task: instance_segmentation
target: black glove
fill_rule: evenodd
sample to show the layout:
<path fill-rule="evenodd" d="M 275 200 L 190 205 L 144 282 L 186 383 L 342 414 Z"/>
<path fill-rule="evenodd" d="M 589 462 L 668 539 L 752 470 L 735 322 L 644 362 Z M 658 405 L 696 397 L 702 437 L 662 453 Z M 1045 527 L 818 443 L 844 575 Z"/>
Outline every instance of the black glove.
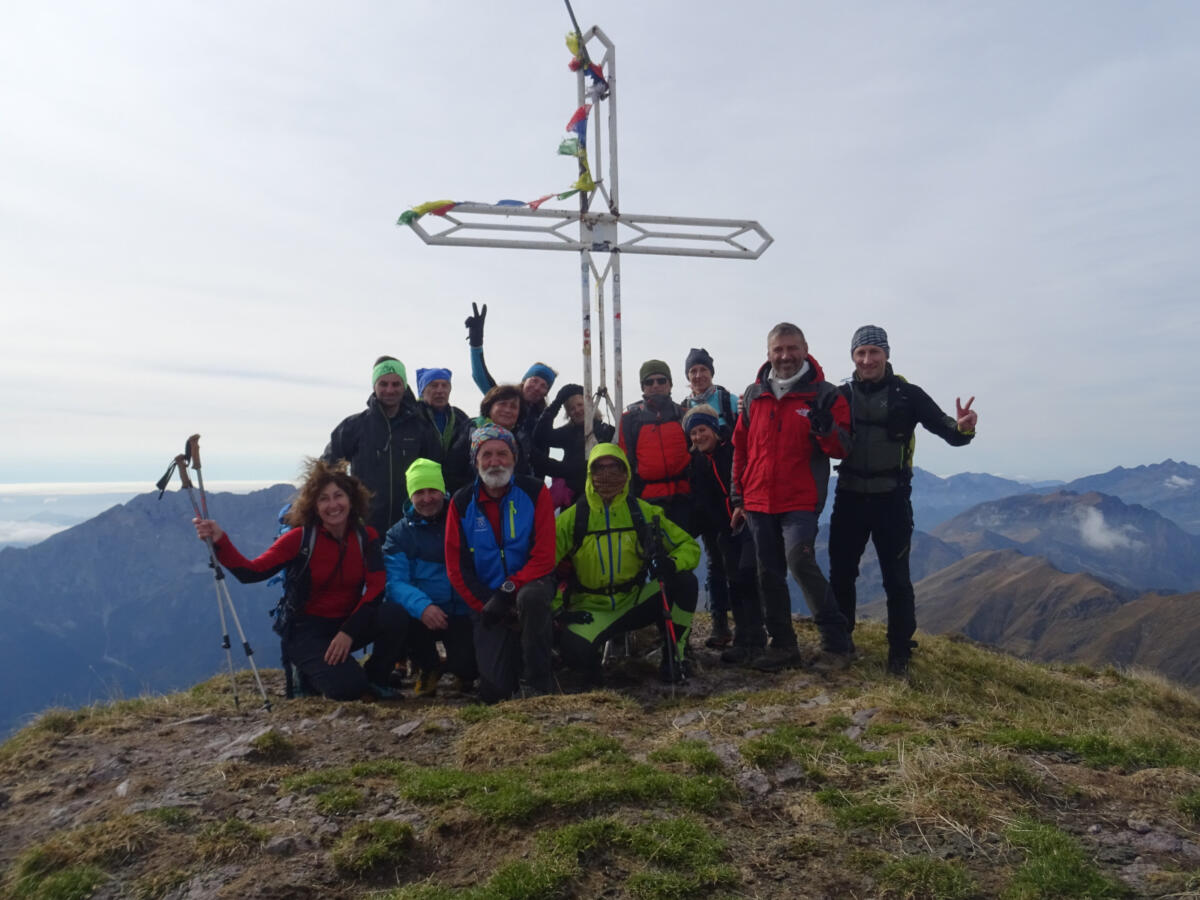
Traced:
<path fill-rule="evenodd" d="M 661 555 L 650 558 L 648 565 L 648 570 L 651 576 L 657 580 L 662 581 L 667 579 L 674 575 L 677 569 L 675 562 L 671 557 L 665 555 Z"/>
<path fill-rule="evenodd" d="M 513 595 L 497 589 L 483 607 L 481 617 L 482 624 L 488 628 L 505 622 L 514 610 Z"/>
<path fill-rule="evenodd" d="M 563 627 L 573 624 L 592 624 L 594 617 L 590 611 L 582 610 L 571 610 L 564 607 L 555 618 Z"/>
<path fill-rule="evenodd" d="M 561 407 L 571 397 L 577 394 L 581 396 L 584 392 L 583 387 L 577 384 L 569 383 L 562 386 L 555 396 L 554 403 Z"/>
<path fill-rule="evenodd" d="M 487 312 L 487 303 L 483 304 L 482 310 L 473 301 L 472 306 L 473 314 L 467 317 L 464 323 L 468 331 L 468 339 L 470 347 L 482 347 L 484 324 Z"/>
<path fill-rule="evenodd" d="M 827 409 L 821 409 L 815 408 L 810 410 L 809 415 L 810 430 L 813 436 L 820 437 L 827 436 L 832 432 L 834 423 L 832 412 Z"/>

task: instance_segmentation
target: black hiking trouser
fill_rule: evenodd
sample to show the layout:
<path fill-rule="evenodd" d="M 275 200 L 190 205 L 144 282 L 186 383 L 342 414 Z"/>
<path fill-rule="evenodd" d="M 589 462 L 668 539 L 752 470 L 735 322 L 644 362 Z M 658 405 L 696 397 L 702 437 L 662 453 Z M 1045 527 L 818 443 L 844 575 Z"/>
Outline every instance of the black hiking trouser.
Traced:
<path fill-rule="evenodd" d="M 725 560 L 725 553 L 719 545 L 720 532 L 703 532 L 701 536 L 707 561 L 705 586 L 708 600 L 708 608 L 711 614 L 724 614 L 730 612 L 730 592 Z"/>
<path fill-rule="evenodd" d="M 368 689 L 368 682 L 387 687 L 389 674 L 403 654 L 409 617 L 402 607 L 388 603 L 370 604 L 362 637 L 353 643 L 352 652 L 373 643 L 371 656 L 363 666 L 351 655 L 338 665 L 332 666 L 325 662 L 324 657 L 330 642 L 341 629 L 345 619 L 300 615 L 296 617 L 283 641 L 284 656 L 296 667 L 312 689 L 331 700 L 352 700 L 360 698 Z"/>
<path fill-rule="evenodd" d="M 762 648 L 766 643 L 762 606 L 758 589 L 754 543 L 748 529 L 744 528 L 735 534 L 727 527 L 713 536 L 713 544 L 722 561 L 722 569 L 727 591 L 728 605 L 734 620 L 734 646 Z"/>
<path fill-rule="evenodd" d="M 839 608 L 851 631 L 854 627 L 856 606 L 856 580 L 859 574 L 859 563 L 869 538 L 873 541 L 879 561 L 887 604 L 887 638 L 891 655 L 910 656 L 910 642 L 916 628 L 914 592 L 910 572 L 910 548 L 914 525 L 910 499 L 911 486 L 904 486 L 888 492 L 871 494 L 846 491 L 836 491 L 830 530 L 830 583 Z"/>
<path fill-rule="evenodd" d="M 682 648 L 686 648 L 692 617 L 698 602 L 698 581 L 692 570 L 675 571 L 660 584 L 654 578 L 617 599 L 615 611 L 593 614 L 593 619 L 585 624 L 573 624 L 561 630 L 559 637 L 559 647 L 563 662 L 569 667 L 586 673 L 596 680 L 601 666 L 603 648 L 606 642 L 618 636 L 655 624 L 666 642 L 667 636 L 662 591 L 666 593 L 677 644 L 677 657 L 683 658 Z"/>
<path fill-rule="evenodd" d="M 473 612 L 474 644 L 480 679 L 479 695 L 487 704 L 509 699 L 516 693 L 522 679 L 534 690 L 547 693 L 552 689 L 551 665 L 552 633 L 551 603 L 556 591 L 556 580 L 552 574 L 527 583 L 517 591 L 515 615 L 510 621 L 484 626 L 480 614 Z"/>
<path fill-rule="evenodd" d="M 433 630 L 426 627 L 419 617 L 411 617 L 408 646 L 411 658 L 422 672 L 432 671 L 438 667 L 440 662 L 436 642 L 441 641 L 446 651 L 446 671 L 467 681 L 474 681 L 478 675 L 473 636 L 474 624 L 470 615 L 448 616 L 448 627 L 441 630 Z"/>
<path fill-rule="evenodd" d="M 774 647 L 795 648 L 798 642 L 792 622 L 791 601 L 787 585 L 789 571 L 798 583 L 821 636 L 822 649 L 838 653 L 849 652 L 849 636 L 845 620 L 836 603 L 829 585 L 816 560 L 814 545 L 818 528 L 818 513 L 810 511 L 791 511 L 777 514 L 747 511 L 746 520 L 755 548 L 759 584 L 766 628 Z"/>

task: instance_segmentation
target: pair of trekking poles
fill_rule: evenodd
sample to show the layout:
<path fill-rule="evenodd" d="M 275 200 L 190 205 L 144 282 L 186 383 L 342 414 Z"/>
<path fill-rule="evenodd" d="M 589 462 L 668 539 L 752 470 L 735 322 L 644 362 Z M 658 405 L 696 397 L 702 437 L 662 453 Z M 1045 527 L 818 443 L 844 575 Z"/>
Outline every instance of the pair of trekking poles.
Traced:
<path fill-rule="evenodd" d="M 234 624 L 263 702 L 263 709 L 271 711 L 271 705 L 253 657 L 253 651 L 247 639 L 229 592 L 224 572 L 217 559 L 212 539 L 206 537 L 205 542 L 209 555 L 209 565 L 214 574 L 214 585 L 222 636 L 222 645 L 226 656 L 235 708 L 241 709 L 232 657 L 231 643 L 227 623 L 226 608 Z M 196 518 L 209 519 L 206 492 L 204 486 L 199 446 L 200 434 L 194 434 L 187 439 L 184 452 L 175 456 L 164 475 L 155 485 L 160 490 L 159 499 L 163 496 L 174 472 L 178 471 L 182 485 L 187 492 Z M 188 472 L 189 463 L 195 469 L 199 492 L 199 504 Z"/>

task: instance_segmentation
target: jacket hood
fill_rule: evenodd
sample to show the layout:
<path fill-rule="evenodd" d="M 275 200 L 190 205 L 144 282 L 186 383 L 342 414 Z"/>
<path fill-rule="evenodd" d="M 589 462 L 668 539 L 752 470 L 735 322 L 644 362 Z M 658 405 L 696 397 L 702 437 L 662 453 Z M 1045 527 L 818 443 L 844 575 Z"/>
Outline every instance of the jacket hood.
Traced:
<path fill-rule="evenodd" d="M 810 354 L 807 358 L 810 368 L 800 383 L 807 384 L 815 381 L 820 382 L 826 379 L 822 368 L 815 358 Z M 772 368 L 769 360 L 760 367 L 756 379 L 756 383 L 760 384 L 764 389 L 768 389 L 768 382 Z"/>
<path fill-rule="evenodd" d="M 629 489 L 630 466 L 625 452 L 616 444 L 610 443 L 598 443 L 589 454 L 587 462 L 587 473 L 585 491 L 589 505 L 595 508 L 602 508 L 605 502 L 595 493 L 591 473 L 591 466 L 594 461 L 603 457 L 613 457 L 620 461 L 625 469 L 627 477 L 625 486 L 613 499 L 612 504 L 624 501 Z"/>

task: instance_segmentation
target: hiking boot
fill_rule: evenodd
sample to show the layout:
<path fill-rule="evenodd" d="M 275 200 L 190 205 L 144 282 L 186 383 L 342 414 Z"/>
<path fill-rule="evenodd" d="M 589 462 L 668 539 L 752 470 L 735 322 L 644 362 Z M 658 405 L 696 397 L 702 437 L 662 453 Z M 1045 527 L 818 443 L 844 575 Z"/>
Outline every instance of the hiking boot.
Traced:
<path fill-rule="evenodd" d="M 440 679 L 440 672 L 436 669 L 420 671 L 417 676 L 413 687 L 414 695 L 419 696 L 432 697 L 436 696 L 438 684 Z"/>
<path fill-rule="evenodd" d="M 474 688 L 474 680 L 465 678 L 462 676 L 455 676 L 453 683 L 454 690 L 459 693 L 467 694 L 473 692 Z"/>
<path fill-rule="evenodd" d="M 802 657 L 798 645 L 781 645 L 772 644 L 751 658 L 748 665 L 755 670 L 767 672 L 775 672 L 790 668 L 799 668 L 802 664 Z"/>
<path fill-rule="evenodd" d="M 907 679 L 909 674 L 910 655 L 893 652 L 889 652 L 887 664 L 887 670 L 888 674 L 898 678 Z"/>
<path fill-rule="evenodd" d="M 838 652 L 822 649 L 817 655 L 812 664 L 814 667 L 832 671 L 841 671 L 849 668 L 854 658 L 853 653 L 849 651 L 845 652 Z"/>
<path fill-rule="evenodd" d="M 401 695 L 399 691 L 389 686 L 377 683 L 372 681 L 368 681 L 367 686 L 368 692 L 377 699 L 382 700 L 400 699 Z"/>
<path fill-rule="evenodd" d="M 659 667 L 659 680 L 664 684 L 681 683 L 687 680 L 692 674 L 691 661 L 687 658 L 673 660 L 664 651 Z"/>
<path fill-rule="evenodd" d="M 720 655 L 720 659 L 722 663 L 734 665 L 746 665 L 756 656 L 762 653 L 764 648 L 737 645 L 733 645 L 725 649 Z"/>
<path fill-rule="evenodd" d="M 712 634 L 704 641 L 707 648 L 718 649 L 727 647 L 732 643 L 733 637 L 729 627 L 727 614 L 723 612 L 715 612 L 712 617 Z"/>

